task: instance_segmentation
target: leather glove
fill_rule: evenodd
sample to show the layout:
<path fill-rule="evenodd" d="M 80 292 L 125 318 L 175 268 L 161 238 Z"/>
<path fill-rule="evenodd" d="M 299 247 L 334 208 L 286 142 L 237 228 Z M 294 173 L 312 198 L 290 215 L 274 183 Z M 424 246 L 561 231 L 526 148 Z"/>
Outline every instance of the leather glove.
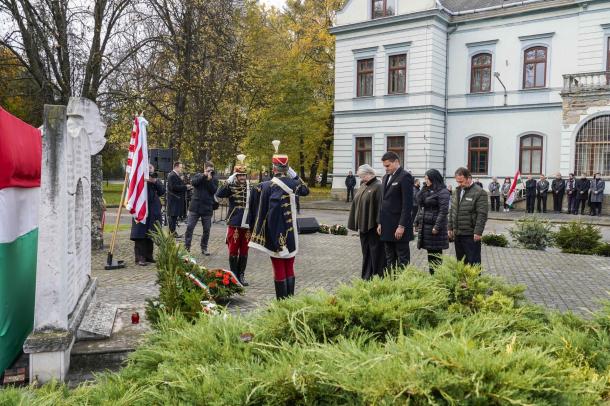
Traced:
<path fill-rule="evenodd" d="M 231 184 L 235 183 L 236 177 L 237 176 L 235 173 L 233 174 L 227 179 L 227 183 L 230 184 Z"/>

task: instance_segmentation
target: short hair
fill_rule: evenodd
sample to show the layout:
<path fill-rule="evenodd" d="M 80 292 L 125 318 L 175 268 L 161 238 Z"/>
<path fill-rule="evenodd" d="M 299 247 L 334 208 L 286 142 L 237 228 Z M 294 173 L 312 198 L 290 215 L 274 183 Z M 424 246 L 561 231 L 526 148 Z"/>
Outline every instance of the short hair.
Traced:
<path fill-rule="evenodd" d="M 381 160 L 384 161 L 392 161 L 390 162 L 400 161 L 399 155 L 392 151 L 388 151 L 382 156 Z"/>
<path fill-rule="evenodd" d="M 173 168 L 176 168 L 182 164 L 180 161 L 175 161 L 173 165 Z"/>
<path fill-rule="evenodd" d="M 211 168 L 209 167 L 213 168 L 214 166 L 214 164 L 210 161 L 206 161 L 205 163 L 205 167 L 207 168 Z"/>
<path fill-rule="evenodd" d="M 375 169 L 369 165 L 367 164 L 363 164 L 358 168 L 357 173 L 359 175 L 370 175 L 375 176 L 377 175 Z"/>
<path fill-rule="evenodd" d="M 455 171 L 454 175 L 457 176 L 462 176 L 466 178 L 471 178 L 472 176 L 471 172 L 466 168 L 464 167 L 460 167 Z"/>

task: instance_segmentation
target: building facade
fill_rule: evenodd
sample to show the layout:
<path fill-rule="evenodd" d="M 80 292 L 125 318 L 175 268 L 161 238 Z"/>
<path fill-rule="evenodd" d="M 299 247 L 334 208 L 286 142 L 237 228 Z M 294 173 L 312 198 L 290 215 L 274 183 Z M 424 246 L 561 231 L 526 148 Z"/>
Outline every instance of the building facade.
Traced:
<path fill-rule="evenodd" d="M 331 31 L 336 37 L 336 77 L 333 194 L 343 195 L 346 172 L 368 162 L 382 174 L 381 155 L 389 149 L 403 157 L 404 165 L 418 178 L 428 169 L 437 168 L 450 179 L 457 167 L 466 166 L 485 183 L 493 177 L 512 177 L 519 168 L 524 175 L 583 173 L 590 177 L 597 172 L 610 179 L 610 5 L 610 1 L 548 0 L 511 1 L 493 0 L 350 0 L 337 15 L 337 24 Z"/>

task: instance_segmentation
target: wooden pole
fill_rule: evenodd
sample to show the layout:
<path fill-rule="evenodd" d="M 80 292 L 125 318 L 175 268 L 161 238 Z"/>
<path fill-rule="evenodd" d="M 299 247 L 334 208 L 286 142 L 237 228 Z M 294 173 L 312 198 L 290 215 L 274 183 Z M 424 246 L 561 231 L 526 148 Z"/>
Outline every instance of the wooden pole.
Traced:
<path fill-rule="evenodd" d="M 121 216 L 122 208 L 124 204 L 125 191 L 128 183 L 129 175 L 127 170 L 125 176 L 121 194 L 120 203 L 118 209 L 117 217 L 115 223 L 115 229 L 114 229 L 108 254 L 107 258 L 107 262 L 106 269 L 114 269 L 123 267 L 113 263 L 113 255 L 116 243 L 116 239 L 120 222 Z"/>

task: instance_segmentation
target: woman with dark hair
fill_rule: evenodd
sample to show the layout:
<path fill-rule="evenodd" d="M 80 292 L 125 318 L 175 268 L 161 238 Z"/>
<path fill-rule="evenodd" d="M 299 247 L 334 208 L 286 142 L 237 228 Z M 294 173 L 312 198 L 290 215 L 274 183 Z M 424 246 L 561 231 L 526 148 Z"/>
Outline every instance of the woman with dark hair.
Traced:
<path fill-rule="evenodd" d="M 418 197 L 418 203 L 420 208 L 414 225 L 418 233 L 418 249 L 427 249 L 428 255 L 428 260 L 430 273 L 434 275 L 434 267 L 441 263 L 441 259 L 442 251 L 449 248 L 448 231 L 448 214 L 451 195 L 446 186 L 443 178 L 439 171 L 435 169 L 431 169 L 426 172 L 424 179 L 424 185 Z"/>
<path fill-rule="evenodd" d="M 503 197 L 504 211 L 505 212 L 509 212 L 510 208 L 507 202 L 508 199 L 511 186 L 511 179 L 510 177 L 506 177 L 503 184 L 501 188 L 501 192 Z"/>

